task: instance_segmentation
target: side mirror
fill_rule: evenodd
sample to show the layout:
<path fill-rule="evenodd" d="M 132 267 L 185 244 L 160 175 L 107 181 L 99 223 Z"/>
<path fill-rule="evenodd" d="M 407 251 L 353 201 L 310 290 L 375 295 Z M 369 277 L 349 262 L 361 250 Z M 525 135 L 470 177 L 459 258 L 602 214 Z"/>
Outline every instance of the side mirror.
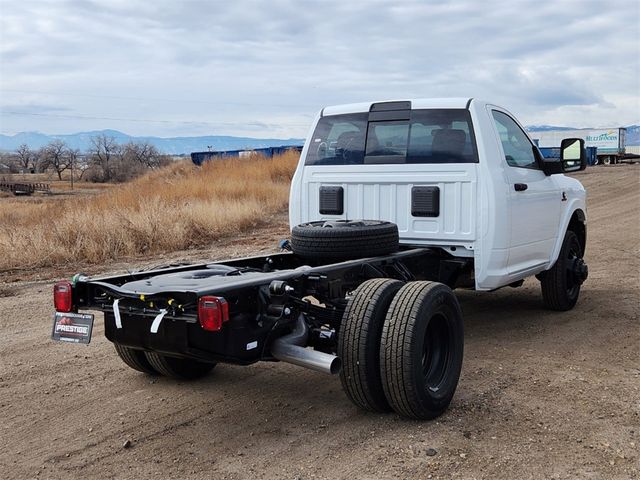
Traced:
<path fill-rule="evenodd" d="M 560 159 L 562 166 L 563 172 L 573 172 L 586 169 L 587 164 L 587 160 L 584 140 L 577 138 L 569 138 L 567 139 L 563 139 L 561 143 L 560 154 Z"/>
<path fill-rule="evenodd" d="M 533 150 L 536 157 L 545 175 L 548 176 L 555 174 L 563 173 L 563 167 L 562 163 L 559 158 L 554 157 L 548 158 L 544 157 L 538 147 L 534 145 Z"/>
<path fill-rule="evenodd" d="M 555 174 L 563 173 L 565 171 L 563 167 L 563 163 L 557 158 L 542 158 L 542 169 L 545 175 L 548 176 Z"/>

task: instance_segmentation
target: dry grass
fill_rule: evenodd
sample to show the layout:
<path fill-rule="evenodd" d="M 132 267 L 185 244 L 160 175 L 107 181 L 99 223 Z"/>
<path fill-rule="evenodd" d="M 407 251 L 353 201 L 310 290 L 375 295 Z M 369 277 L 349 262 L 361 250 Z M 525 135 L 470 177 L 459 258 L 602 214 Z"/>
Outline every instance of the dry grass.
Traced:
<path fill-rule="evenodd" d="M 273 159 L 229 159 L 208 163 L 199 169 L 185 160 L 98 195 L 27 203 L 3 199 L 0 203 L 0 270 L 53 266 L 76 262 L 97 263 L 126 256 L 158 253 L 206 245 L 221 237 L 235 234 L 259 223 L 262 218 L 286 208 L 291 177 L 298 159 L 298 153 L 289 153 Z"/>

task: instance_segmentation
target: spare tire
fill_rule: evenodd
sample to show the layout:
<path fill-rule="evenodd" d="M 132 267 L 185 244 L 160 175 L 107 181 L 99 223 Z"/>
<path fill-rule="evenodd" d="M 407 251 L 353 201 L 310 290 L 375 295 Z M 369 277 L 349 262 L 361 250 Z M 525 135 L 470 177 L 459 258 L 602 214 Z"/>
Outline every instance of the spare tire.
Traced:
<path fill-rule="evenodd" d="M 292 229 L 291 246 L 294 253 L 303 257 L 315 259 L 349 259 L 384 255 L 398 251 L 399 245 L 399 237 L 397 225 L 388 221 L 372 220 L 332 220 L 328 221 L 317 221 L 301 224 Z"/>

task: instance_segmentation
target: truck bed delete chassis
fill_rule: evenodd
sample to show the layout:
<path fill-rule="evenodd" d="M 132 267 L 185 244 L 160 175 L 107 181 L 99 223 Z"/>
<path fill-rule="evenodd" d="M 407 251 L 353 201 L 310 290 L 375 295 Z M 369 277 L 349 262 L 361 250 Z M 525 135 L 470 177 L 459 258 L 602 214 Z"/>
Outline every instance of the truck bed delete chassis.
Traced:
<path fill-rule="evenodd" d="M 117 276 L 88 279 L 81 277 L 74 284 L 74 309 L 103 311 L 105 315 L 105 334 L 110 341 L 125 346 L 195 360 L 232 363 L 246 365 L 262 360 L 275 361 L 272 349 L 275 340 L 301 328 L 307 328 L 303 346 L 313 346 L 317 351 L 335 354 L 336 340 L 349 293 L 365 280 L 372 278 L 391 278 L 404 281 L 421 280 L 435 280 L 453 287 L 461 280 L 474 277 L 470 260 L 453 257 L 438 249 L 404 247 L 399 252 L 379 257 L 359 259 L 335 263 L 310 262 L 290 253 L 285 253 L 204 264 L 171 266 Z M 198 320 L 198 301 L 202 296 L 224 297 L 228 305 L 229 318 L 218 332 L 204 330 Z"/>

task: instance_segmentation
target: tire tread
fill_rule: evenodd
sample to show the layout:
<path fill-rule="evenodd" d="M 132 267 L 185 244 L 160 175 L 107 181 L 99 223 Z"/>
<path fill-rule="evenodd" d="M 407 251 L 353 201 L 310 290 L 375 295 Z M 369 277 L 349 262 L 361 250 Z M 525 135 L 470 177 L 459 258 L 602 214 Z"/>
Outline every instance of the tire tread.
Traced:
<path fill-rule="evenodd" d="M 216 363 L 210 363 L 200 362 L 195 360 L 171 357 L 154 352 L 144 352 L 146 357 L 151 365 L 161 374 L 168 377 L 185 380 L 194 380 L 205 376 L 215 367 Z"/>
<path fill-rule="evenodd" d="M 312 258 L 325 258 L 344 259 L 383 255 L 395 252 L 399 249 L 399 236 L 397 226 L 389 221 L 376 225 L 367 225 L 366 227 L 334 228 L 309 227 L 306 223 L 293 228 L 291 234 L 291 245 L 294 253 L 303 257 Z"/>
<path fill-rule="evenodd" d="M 158 372 L 149 361 L 142 350 L 138 350 L 115 343 L 114 346 L 117 353 L 120 358 L 126 365 L 135 370 L 150 375 L 158 375 Z"/>
<path fill-rule="evenodd" d="M 338 343 L 338 353 L 343 362 L 343 366 L 340 377 L 344 391 L 354 404 L 365 410 L 377 412 L 388 412 L 390 408 L 385 396 L 380 375 L 379 356 L 380 337 L 386 311 L 393 297 L 403 284 L 397 280 L 380 278 L 366 281 L 355 290 L 352 298 L 349 302 L 345 311 Z M 373 360 L 371 354 L 374 347 Z"/>
<path fill-rule="evenodd" d="M 577 241 L 577 235 L 571 230 L 567 230 L 561 249 L 555 264 L 551 269 L 545 272 L 541 279 L 541 288 L 544 305 L 551 310 L 560 311 L 567 311 L 571 309 L 575 306 L 579 292 L 574 299 L 568 298 L 566 291 L 566 275 L 564 262 L 568 254 L 567 250 L 573 238 Z"/>
<path fill-rule="evenodd" d="M 443 407 L 435 410 L 427 410 L 421 403 L 418 388 L 414 381 L 414 369 L 418 367 L 415 363 L 413 351 L 414 334 L 421 320 L 420 313 L 422 305 L 435 290 L 444 288 L 452 297 L 455 303 L 457 314 L 461 317 L 458 303 L 450 289 L 444 285 L 437 282 L 424 281 L 410 282 L 402 287 L 393 300 L 389 308 L 382 333 L 381 344 L 381 370 L 385 395 L 393 409 L 402 416 L 414 419 L 429 419 L 440 415 L 449 404 L 451 397 L 444 403 Z M 459 375 L 459 367 L 454 374 Z"/>

